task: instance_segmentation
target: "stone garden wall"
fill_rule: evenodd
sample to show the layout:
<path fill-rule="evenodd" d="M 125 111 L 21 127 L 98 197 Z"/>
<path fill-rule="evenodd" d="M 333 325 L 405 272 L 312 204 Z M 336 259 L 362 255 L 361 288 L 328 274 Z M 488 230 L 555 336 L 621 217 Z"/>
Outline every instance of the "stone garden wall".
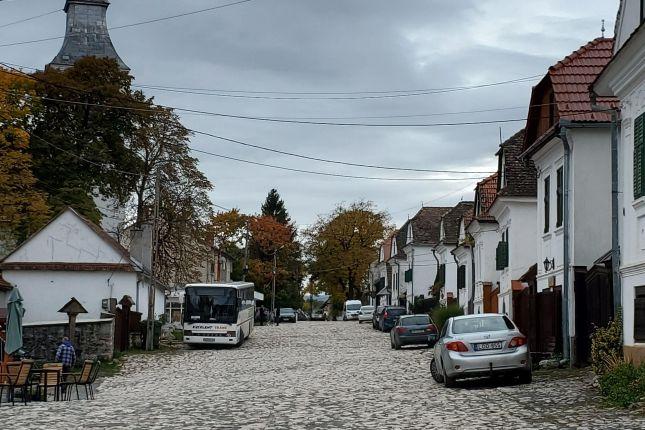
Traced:
<path fill-rule="evenodd" d="M 77 361 L 88 359 L 110 360 L 113 356 L 114 346 L 114 319 L 101 319 L 88 321 L 77 321 L 74 339 L 71 339 L 77 354 Z M 67 335 L 68 323 L 48 323 L 46 324 L 26 324 L 23 328 L 23 348 L 29 356 L 37 360 L 54 361 L 57 348 L 63 337 Z"/>

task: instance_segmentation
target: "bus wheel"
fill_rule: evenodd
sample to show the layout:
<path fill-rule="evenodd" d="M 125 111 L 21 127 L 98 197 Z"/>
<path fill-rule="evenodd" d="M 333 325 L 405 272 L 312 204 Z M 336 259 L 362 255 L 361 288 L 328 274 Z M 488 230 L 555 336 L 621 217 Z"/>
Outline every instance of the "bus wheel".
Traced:
<path fill-rule="evenodd" d="M 240 338 L 237 344 L 238 347 L 240 347 L 244 344 L 245 338 L 243 331 L 243 330 L 240 329 Z"/>

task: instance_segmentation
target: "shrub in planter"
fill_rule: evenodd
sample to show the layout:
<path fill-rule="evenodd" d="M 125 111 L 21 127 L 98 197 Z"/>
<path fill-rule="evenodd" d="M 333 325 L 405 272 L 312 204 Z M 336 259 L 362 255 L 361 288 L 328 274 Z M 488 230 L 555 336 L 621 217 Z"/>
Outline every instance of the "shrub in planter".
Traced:
<path fill-rule="evenodd" d="M 645 401 L 645 362 L 636 367 L 631 363 L 622 361 L 622 362 L 607 370 L 599 379 L 600 391 L 609 403 L 616 406 L 627 407 L 633 404 L 641 401 Z"/>
<path fill-rule="evenodd" d="M 592 344 L 591 347 L 591 354 L 592 368 L 596 375 L 602 375 L 609 370 L 607 364 L 613 360 L 619 359 L 623 357 L 622 348 L 622 315 L 619 309 L 615 318 L 611 321 L 607 327 L 598 327 L 591 337 Z"/>
<path fill-rule="evenodd" d="M 451 317 L 463 315 L 463 309 L 454 303 L 453 305 L 436 307 L 432 312 L 431 316 L 438 329 L 441 330 L 446 321 Z"/>

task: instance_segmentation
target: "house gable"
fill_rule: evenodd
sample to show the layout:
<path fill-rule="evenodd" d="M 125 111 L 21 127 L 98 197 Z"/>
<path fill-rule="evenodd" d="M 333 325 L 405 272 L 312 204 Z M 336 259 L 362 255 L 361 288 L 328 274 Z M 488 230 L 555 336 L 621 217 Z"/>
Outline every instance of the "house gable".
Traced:
<path fill-rule="evenodd" d="M 61 263 L 107 265 L 131 264 L 127 251 L 107 236 L 100 233 L 100 228 L 91 224 L 69 207 L 53 219 L 43 228 L 28 239 L 2 261 L 3 266 L 19 263 Z"/>

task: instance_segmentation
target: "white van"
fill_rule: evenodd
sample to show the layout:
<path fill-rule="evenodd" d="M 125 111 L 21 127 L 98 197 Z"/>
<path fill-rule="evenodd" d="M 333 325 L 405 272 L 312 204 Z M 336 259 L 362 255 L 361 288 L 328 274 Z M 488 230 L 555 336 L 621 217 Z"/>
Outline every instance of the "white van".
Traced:
<path fill-rule="evenodd" d="M 360 300 L 348 300 L 344 303 L 343 314 L 343 322 L 351 319 L 357 320 L 362 303 Z"/>

